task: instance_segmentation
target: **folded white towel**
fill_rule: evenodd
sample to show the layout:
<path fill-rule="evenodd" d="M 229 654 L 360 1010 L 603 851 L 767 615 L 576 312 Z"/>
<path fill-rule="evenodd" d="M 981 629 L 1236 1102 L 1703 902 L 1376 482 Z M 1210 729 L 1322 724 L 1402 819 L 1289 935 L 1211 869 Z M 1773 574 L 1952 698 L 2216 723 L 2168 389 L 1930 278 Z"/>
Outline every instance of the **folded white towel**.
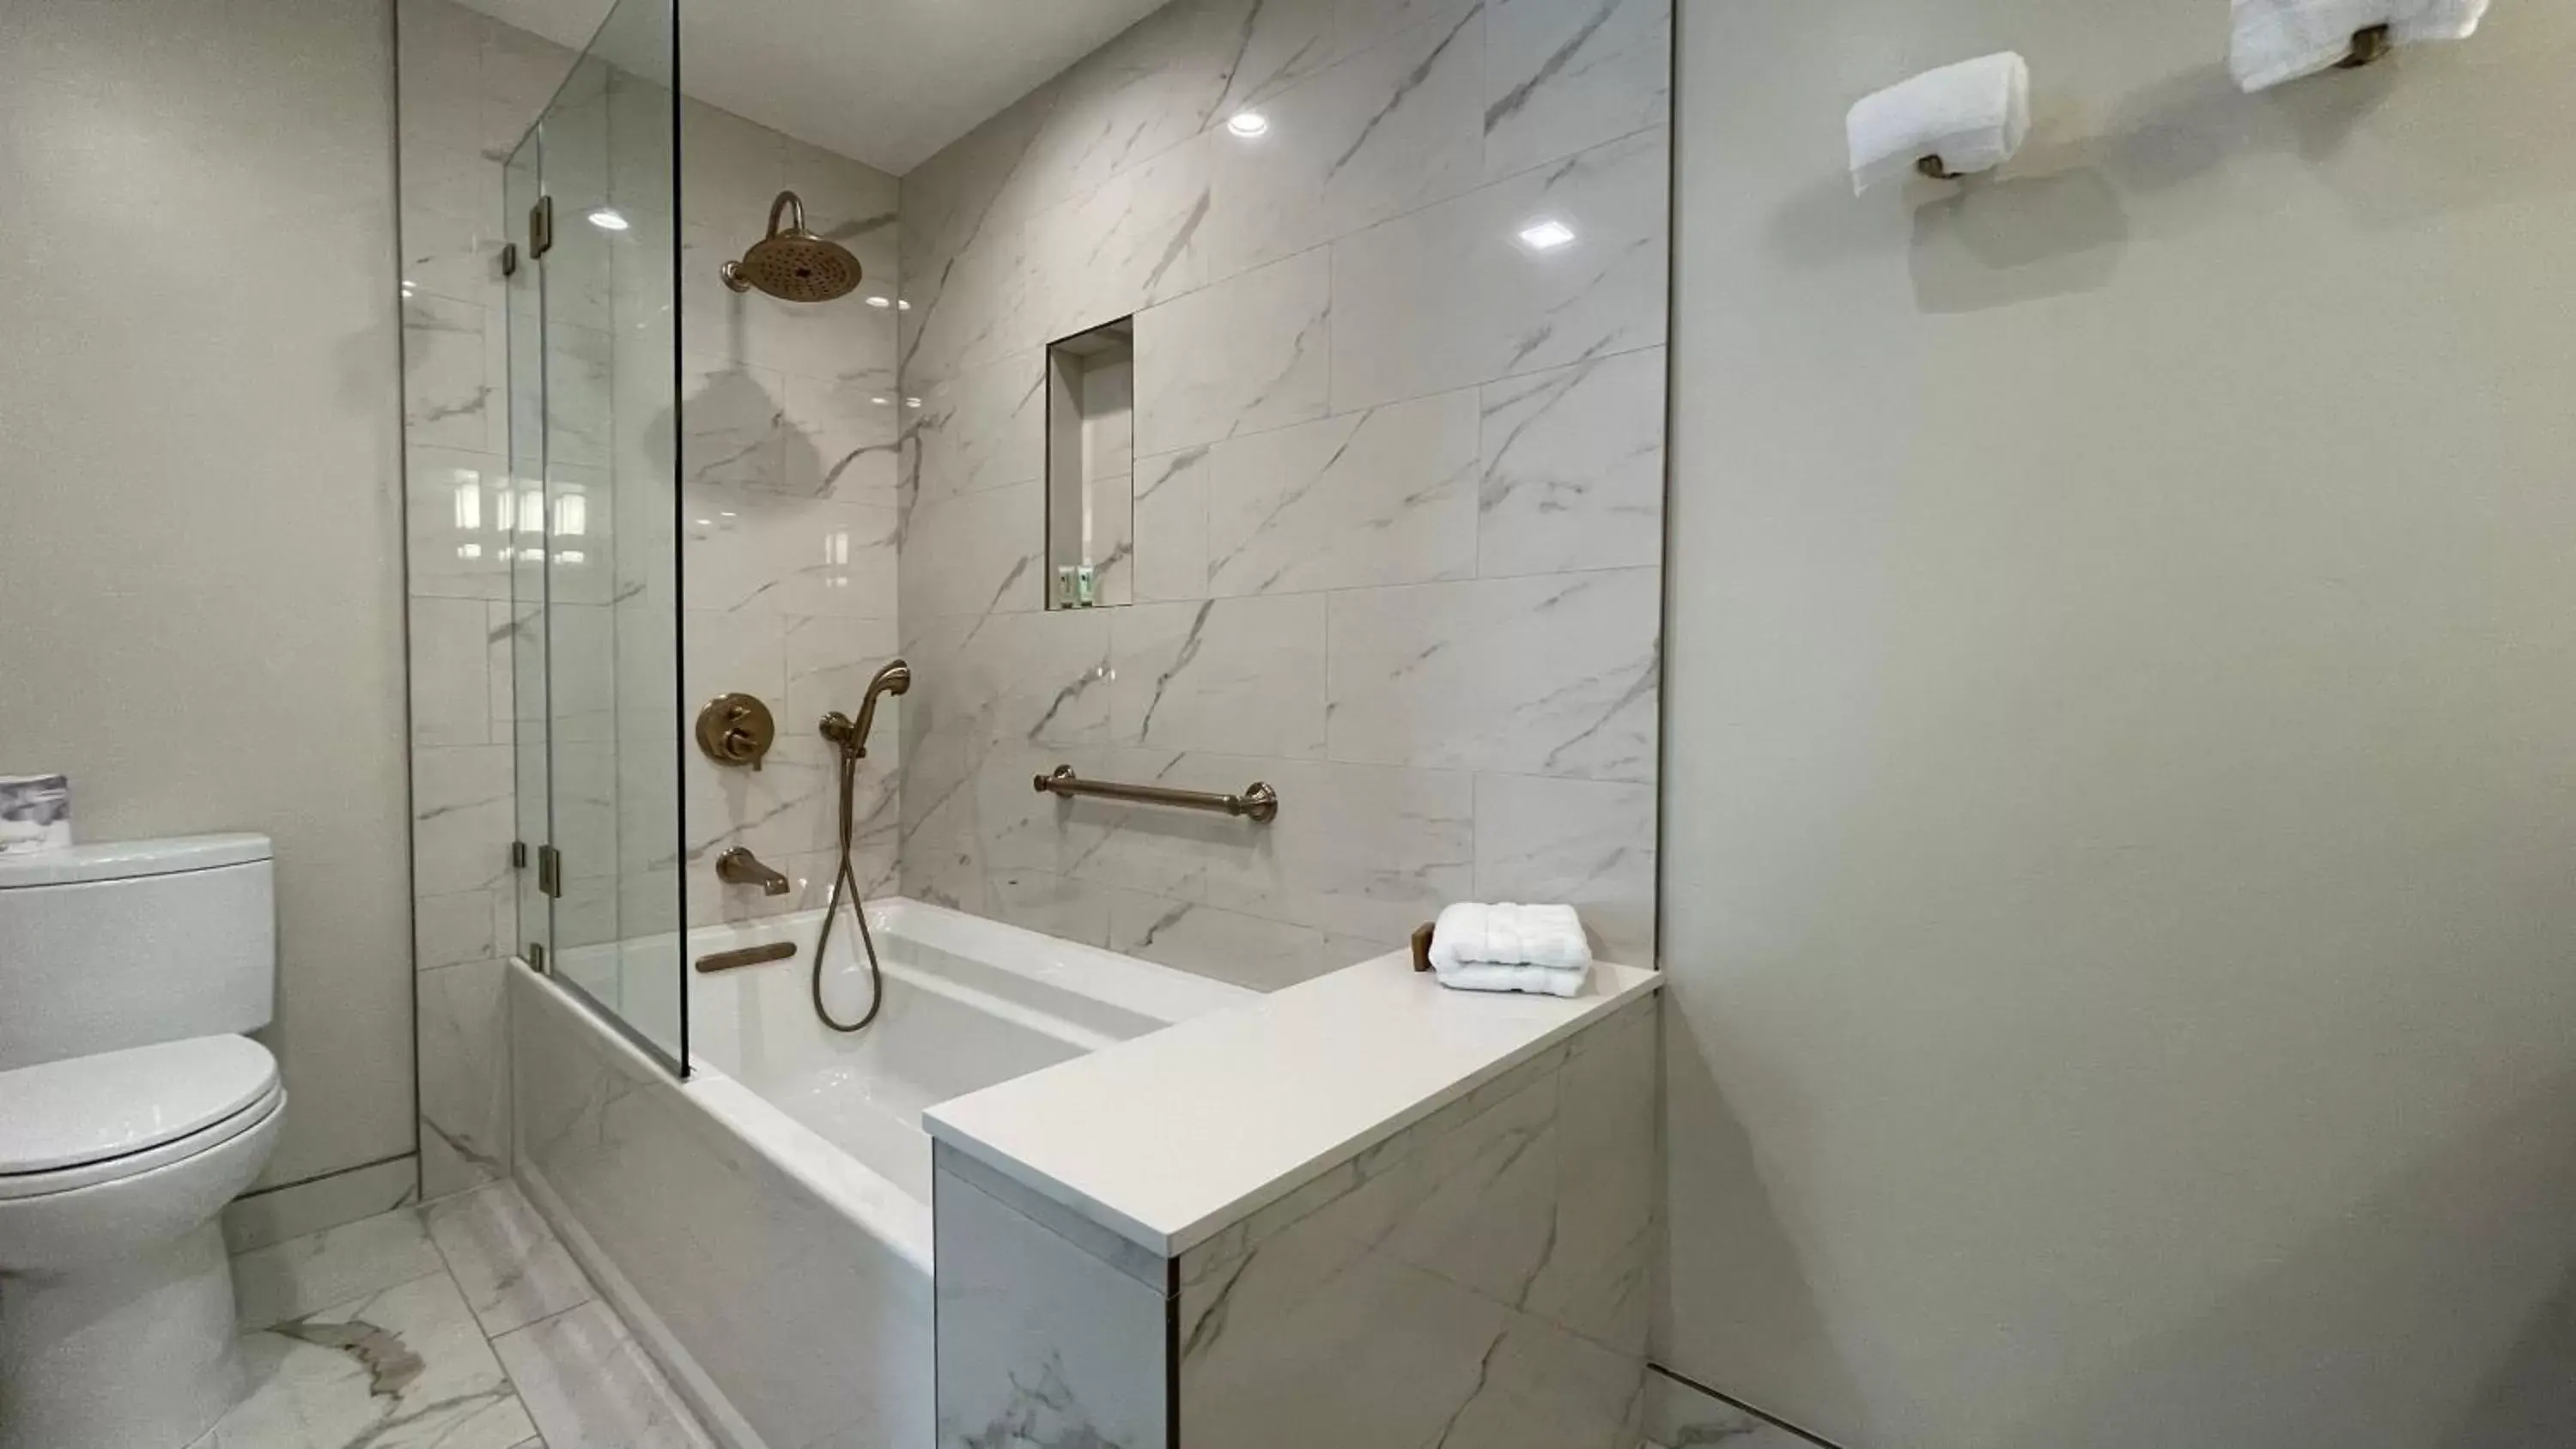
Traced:
<path fill-rule="evenodd" d="M 1469 963 L 1534 966 L 1562 970 L 1588 969 L 1591 959 L 1583 927 L 1573 907 L 1566 905 L 1543 905 L 1456 903 L 1444 908 L 1436 921 L 1428 958 L 1435 969 L 1444 971 Z"/>
<path fill-rule="evenodd" d="M 1445 987 L 1459 990 L 1493 992 L 1519 992 L 1567 997 L 1581 995 L 1589 979 L 1589 966 L 1571 969 L 1488 963 L 1469 963 L 1435 970 L 1435 978 Z"/>
<path fill-rule="evenodd" d="M 2386 24 L 2393 44 L 2466 39 L 2477 30 L 2489 0 L 2232 0 L 2233 28 L 2229 70 L 2242 90 L 2255 92 L 2331 68 L 2350 54 L 2355 32 Z"/>
<path fill-rule="evenodd" d="M 2007 51 L 1934 69 L 1861 99 L 1848 110 L 1847 122 L 1851 175 L 1856 195 L 1882 182 L 1910 174 L 1924 157 L 1938 156 L 1947 170 L 1958 175 L 1992 169 L 2011 157 L 2022 146 L 2030 127 L 2029 70 L 2022 56 Z"/>

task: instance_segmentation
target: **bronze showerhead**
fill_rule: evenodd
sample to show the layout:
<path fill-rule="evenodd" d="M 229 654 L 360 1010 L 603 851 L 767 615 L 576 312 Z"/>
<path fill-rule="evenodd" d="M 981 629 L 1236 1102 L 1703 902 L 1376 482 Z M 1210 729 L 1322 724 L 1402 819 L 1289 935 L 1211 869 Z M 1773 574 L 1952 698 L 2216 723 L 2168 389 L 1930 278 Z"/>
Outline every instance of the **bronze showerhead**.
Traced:
<path fill-rule="evenodd" d="M 751 246 L 739 261 L 725 263 L 721 273 L 727 286 L 738 294 L 756 288 L 773 297 L 794 302 L 824 302 L 847 295 L 858 286 L 862 276 L 861 265 L 847 249 L 806 229 L 801 201 L 793 191 L 782 191 L 772 204 L 765 238 Z"/>

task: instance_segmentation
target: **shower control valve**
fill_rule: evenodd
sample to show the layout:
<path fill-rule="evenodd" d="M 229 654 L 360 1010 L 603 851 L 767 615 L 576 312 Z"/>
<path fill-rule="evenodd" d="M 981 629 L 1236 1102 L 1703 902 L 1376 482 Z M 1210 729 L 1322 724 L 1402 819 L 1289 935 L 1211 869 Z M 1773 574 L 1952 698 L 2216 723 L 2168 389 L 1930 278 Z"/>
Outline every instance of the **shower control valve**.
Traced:
<path fill-rule="evenodd" d="M 734 692 L 719 696 L 702 708 L 696 720 L 695 735 L 702 752 L 719 764 L 759 769 L 776 736 L 774 717 L 762 701 L 748 693 Z"/>

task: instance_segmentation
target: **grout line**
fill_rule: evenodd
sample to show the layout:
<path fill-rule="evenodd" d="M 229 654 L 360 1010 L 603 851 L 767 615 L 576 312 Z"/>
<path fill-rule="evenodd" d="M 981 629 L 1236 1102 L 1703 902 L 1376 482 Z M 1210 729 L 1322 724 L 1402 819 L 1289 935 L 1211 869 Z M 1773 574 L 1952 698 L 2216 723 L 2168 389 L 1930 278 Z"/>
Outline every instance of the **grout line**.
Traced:
<path fill-rule="evenodd" d="M 310 1185 L 341 1176 L 383 1166 L 417 1156 L 416 1151 L 404 1151 L 347 1167 L 331 1170 L 289 1182 L 270 1185 L 240 1194 L 230 1201 L 239 1202 L 255 1200 L 270 1194 Z M 399 1204 L 385 1211 L 395 1211 L 404 1206 L 416 1206 L 416 1204 Z"/>

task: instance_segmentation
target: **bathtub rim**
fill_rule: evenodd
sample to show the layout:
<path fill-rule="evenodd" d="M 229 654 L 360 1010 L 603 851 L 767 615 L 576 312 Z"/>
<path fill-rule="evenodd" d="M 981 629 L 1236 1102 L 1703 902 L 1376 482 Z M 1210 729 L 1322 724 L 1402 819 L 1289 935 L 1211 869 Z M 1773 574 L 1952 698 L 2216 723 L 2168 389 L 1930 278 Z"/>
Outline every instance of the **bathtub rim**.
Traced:
<path fill-rule="evenodd" d="M 633 1039 L 624 1023 L 577 988 L 513 955 L 509 963 L 557 1010 L 568 1013 L 608 1045 L 609 1053 L 631 1075 L 677 1087 L 679 1096 L 829 1206 L 881 1240 L 926 1276 L 934 1273 L 932 1206 L 763 1096 L 692 1042 L 684 1075 Z M 890 896 L 863 902 L 872 929 L 1052 989 L 1089 997 L 1167 1027 L 1262 997 L 1258 991 L 908 897 Z M 686 934 L 690 953 L 791 938 L 807 949 L 824 911 L 816 909 L 690 928 Z M 898 974 L 946 995 L 991 999 L 973 983 L 945 981 L 935 967 L 888 963 Z M 1058 1036 L 1090 1053 L 1119 1043 L 1086 1043 Z M 799 957 L 797 970 L 811 970 L 811 957 Z M 932 1138 L 925 1108 L 922 1134 Z M 514 1149 L 514 1165 L 524 1165 L 525 1156 Z M 1030 1009 L 1003 999 L 1014 1012 Z"/>

